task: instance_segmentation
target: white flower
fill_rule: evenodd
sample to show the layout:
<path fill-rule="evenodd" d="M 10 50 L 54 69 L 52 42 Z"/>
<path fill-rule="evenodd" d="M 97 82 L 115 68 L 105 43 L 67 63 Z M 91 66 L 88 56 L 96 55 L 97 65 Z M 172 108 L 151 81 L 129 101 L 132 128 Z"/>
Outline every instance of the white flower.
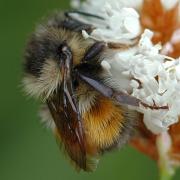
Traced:
<path fill-rule="evenodd" d="M 135 38 L 140 34 L 141 30 L 139 19 L 139 15 L 138 14 L 134 9 L 130 8 L 124 8 L 117 10 L 113 9 L 110 5 L 111 4 L 106 4 L 105 8 L 104 6 L 105 12 L 103 13 L 105 13 L 103 17 L 105 17 L 105 22 L 106 26 L 102 27 L 98 27 L 91 33 L 91 37 L 95 39 L 101 40 L 107 42 L 111 42 L 120 43 L 128 41 Z"/>
<path fill-rule="evenodd" d="M 139 52 L 145 55 L 154 56 L 158 55 L 159 57 L 159 50 L 161 50 L 161 48 L 162 48 L 160 44 L 158 44 L 154 46 L 151 40 L 153 36 L 153 32 L 147 29 L 146 28 L 144 32 L 141 36 L 141 38 L 138 45 L 139 49 Z"/>
<path fill-rule="evenodd" d="M 141 38 L 137 47 L 124 52 L 116 52 L 110 61 L 108 58 L 107 62 L 111 65 L 110 72 L 111 72 L 113 81 L 119 84 L 119 89 L 127 92 L 131 92 L 130 94 L 145 103 L 152 106 L 156 106 L 160 107 L 168 105 L 169 109 L 152 110 L 143 106 L 138 107 L 136 110 L 144 114 L 144 122 L 148 129 L 157 134 L 168 130 L 169 126 L 177 122 L 180 114 L 180 78 L 179 73 L 180 65 L 179 61 L 159 54 L 160 45 L 156 45 L 154 46 L 150 40 L 153 34 L 149 30 L 145 30 Z M 170 62 L 165 60 L 168 58 L 172 60 Z M 141 88 L 139 88 L 139 82 L 141 82 Z"/>
<path fill-rule="evenodd" d="M 89 12 L 94 13 L 94 12 L 96 13 L 100 11 L 101 11 L 101 9 L 106 3 L 111 4 L 112 8 L 115 9 L 117 8 L 118 9 L 122 7 L 129 7 L 133 8 L 138 9 L 141 7 L 143 0 L 88 0 L 84 2 L 83 2 L 81 6 L 78 8 L 81 8 L 83 10 L 87 10 Z"/>
<path fill-rule="evenodd" d="M 179 0 L 161 0 L 162 3 L 165 9 L 168 10 L 172 9 L 178 2 L 180 2 Z"/>
<path fill-rule="evenodd" d="M 125 7 L 124 5 L 126 1 L 111 0 L 93 0 L 89 1 L 89 0 L 82 3 L 79 7 L 81 11 L 89 12 L 91 14 L 97 15 L 103 18 L 104 18 L 104 20 L 96 18 L 85 16 L 78 14 L 73 14 L 74 17 L 86 23 L 94 25 L 96 27 L 93 31 L 89 36 L 94 39 L 101 41 L 109 42 L 122 43 L 126 43 L 126 44 L 131 42 L 131 40 L 139 36 L 141 32 L 141 27 L 139 19 L 139 15 L 136 11 L 135 9 Z M 79 2 L 80 1 L 73 1 L 73 7 L 78 6 Z M 82 35 L 86 35 L 86 39 L 88 37 L 85 33 L 84 31 Z"/>

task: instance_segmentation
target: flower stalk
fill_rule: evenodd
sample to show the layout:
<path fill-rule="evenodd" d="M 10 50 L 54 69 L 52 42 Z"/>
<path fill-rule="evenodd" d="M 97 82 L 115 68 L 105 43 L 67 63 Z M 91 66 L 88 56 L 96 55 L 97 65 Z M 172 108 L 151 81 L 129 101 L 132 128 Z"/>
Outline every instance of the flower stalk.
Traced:
<path fill-rule="evenodd" d="M 159 159 L 158 164 L 159 166 L 160 180 L 172 180 L 175 174 L 175 167 L 172 165 L 171 160 L 169 156 L 169 152 L 171 147 L 171 139 L 169 134 L 167 133 L 169 132 L 164 132 L 159 135 L 158 135 L 156 140 L 158 152 L 159 154 Z"/>

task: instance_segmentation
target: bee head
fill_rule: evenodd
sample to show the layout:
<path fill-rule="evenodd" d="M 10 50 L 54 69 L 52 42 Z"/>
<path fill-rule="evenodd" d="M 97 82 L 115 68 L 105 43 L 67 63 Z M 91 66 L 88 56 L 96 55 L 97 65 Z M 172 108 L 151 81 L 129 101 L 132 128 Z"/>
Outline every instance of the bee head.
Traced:
<path fill-rule="evenodd" d="M 69 68 L 70 64 L 72 64 L 72 54 L 71 49 L 68 45 L 62 31 L 51 28 L 41 28 L 37 33 L 33 34 L 27 46 L 25 54 L 25 61 L 24 66 L 25 76 L 23 80 L 23 83 L 25 87 L 26 92 L 31 95 L 45 99 L 47 99 L 57 88 L 60 84 L 64 75 L 65 70 Z"/>

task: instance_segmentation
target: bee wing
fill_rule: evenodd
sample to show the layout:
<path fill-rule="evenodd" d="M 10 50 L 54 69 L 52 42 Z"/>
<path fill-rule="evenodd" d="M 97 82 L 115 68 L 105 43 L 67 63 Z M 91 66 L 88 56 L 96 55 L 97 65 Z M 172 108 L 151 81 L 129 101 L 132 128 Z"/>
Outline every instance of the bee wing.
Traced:
<path fill-rule="evenodd" d="M 91 171 L 96 166 L 92 166 L 92 162 L 89 158 L 88 149 L 86 146 L 85 135 L 82 123 L 82 119 L 79 110 L 77 98 L 75 94 L 74 80 L 73 71 L 73 61 L 72 54 L 71 50 L 65 42 L 63 44 L 62 52 L 64 56 L 64 60 L 59 62 L 60 64 L 62 80 L 59 86 L 51 97 L 47 100 L 47 104 L 50 110 L 52 116 L 56 125 L 57 131 L 57 138 L 63 143 L 61 143 L 72 161 L 80 168 L 86 171 Z"/>
<path fill-rule="evenodd" d="M 47 103 L 55 123 L 57 128 L 57 139 L 61 141 L 62 146 L 65 150 L 65 151 L 69 156 L 73 163 L 74 164 L 75 164 L 78 169 L 82 169 L 86 171 L 93 171 L 96 167 L 98 161 L 96 159 L 93 154 L 88 154 L 86 148 L 85 141 L 85 137 L 83 129 L 82 121 L 78 106 L 77 100 L 74 94 L 74 92 L 72 80 L 69 79 L 68 81 L 64 80 L 58 91 L 55 94 Z"/>
<path fill-rule="evenodd" d="M 57 133 L 60 139 L 65 150 L 70 157 L 72 161 L 73 161 L 81 168 L 85 170 L 87 169 L 86 164 L 86 154 L 84 136 L 81 119 L 75 100 L 73 92 L 71 86 L 71 83 L 62 82 L 63 85 L 60 86 L 59 91 L 60 92 L 56 92 L 54 96 L 47 103 L 55 123 L 57 128 Z M 68 89 L 69 84 L 70 86 Z"/>

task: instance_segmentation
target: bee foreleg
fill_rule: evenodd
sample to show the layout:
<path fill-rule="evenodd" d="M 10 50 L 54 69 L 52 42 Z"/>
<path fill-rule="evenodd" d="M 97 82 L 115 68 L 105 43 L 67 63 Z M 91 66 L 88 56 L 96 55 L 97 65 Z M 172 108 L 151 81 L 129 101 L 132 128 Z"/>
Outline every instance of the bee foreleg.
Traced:
<path fill-rule="evenodd" d="M 91 33 L 94 28 L 92 25 L 88 24 L 85 23 L 78 20 L 71 16 L 70 16 L 68 12 L 63 13 L 65 14 L 66 18 L 62 23 L 62 26 L 67 29 L 70 30 L 77 32 L 81 32 L 83 30 L 88 31 L 86 32 Z"/>
<path fill-rule="evenodd" d="M 79 14 L 80 15 L 89 17 L 98 19 L 103 20 L 104 20 L 104 18 L 100 16 L 85 12 L 76 10 L 71 10 L 73 11 L 69 11 L 64 13 L 66 17 L 72 18 L 72 16 L 70 15 L 75 14 Z"/>
<path fill-rule="evenodd" d="M 103 50 L 105 46 L 105 43 L 103 42 L 97 42 L 93 44 L 88 50 L 85 55 L 83 59 L 83 61 L 87 61 L 88 62 L 93 59 L 100 54 Z"/>
<path fill-rule="evenodd" d="M 117 92 L 110 87 L 109 87 L 98 80 L 96 80 L 92 78 L 86 76 L 80 73 L 78 73 L 78 76 L 87 83 L 95 89 L 100 93 L 106 97 L 113 99 L 121 104 L 135 106 L 135 107 L 139 107 L 139 106 L 141 102 L 140 100 L 134 97 L 129 95 L 122 92 Z"/>
<path fill-rule="evenodd" d="M 104 84 L 99 80 L 94 79 L 80 73 L 79 72 L 79 77 L 95 89 L 100 93 L 106 97 L 113 99 L 119 103 L 121 104 L 135 106 L 133 107 L 138 107 L 143 106 L 144 108 L 148 108 L 152 110 L 167 110 L 169 109 L 168 105 L 162 106 L 153 105 L 153 106 L 147 104 L 143 102 L 139 99 L 137 98 L 120 91 L 116 91 L 110 87 Z"/>

